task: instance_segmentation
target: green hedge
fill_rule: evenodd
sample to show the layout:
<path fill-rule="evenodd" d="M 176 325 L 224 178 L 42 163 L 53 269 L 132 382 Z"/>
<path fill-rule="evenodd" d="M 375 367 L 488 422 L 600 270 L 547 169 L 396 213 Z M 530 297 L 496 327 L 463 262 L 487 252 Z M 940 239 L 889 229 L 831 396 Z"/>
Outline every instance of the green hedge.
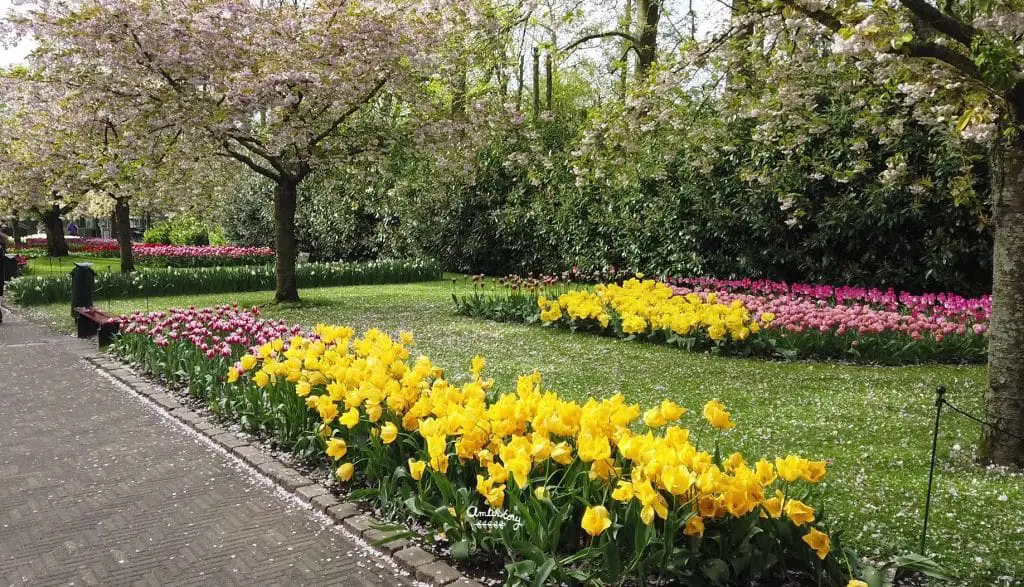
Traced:
<path fill-rule="evenodd" d="M 273 290 L 275 286 L 274 266 L 244 266 L 239 267 L 182 268 L 150 269 L 127 274 L 108 272 L 97 273 L 95 284 L 95 299 L 106 299 L 193 294 L 226 293 Z M 440 279 L 441 271 L 438 265 L 432 262 L 414 260 L 385 260 L 361 263 L 311 263 L 299 264 L 296 269 L 298 286 L 302 288 L 425 281 Z M 66 275 L 51 276 L 28 276 L 17 279 L 8 284 L 6 292 L 12 302 L 23 305 L 33 305 L 71 301 L 71 278 Z"/>

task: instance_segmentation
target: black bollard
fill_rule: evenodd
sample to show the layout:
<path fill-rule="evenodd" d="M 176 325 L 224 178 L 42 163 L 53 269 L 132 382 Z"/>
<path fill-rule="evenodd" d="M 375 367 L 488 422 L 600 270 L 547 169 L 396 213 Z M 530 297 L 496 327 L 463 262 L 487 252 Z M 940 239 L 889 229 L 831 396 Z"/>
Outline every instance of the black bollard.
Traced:
<path fill-rule="evenodd" d="M 70 273 L 71 277 L 71 307 L 72 317 L 76 317 L 75 308 L 91 308 L 94 304 L 93 300 L 95 273 L 91 263 L 75 263 L 75 266 Z"/>

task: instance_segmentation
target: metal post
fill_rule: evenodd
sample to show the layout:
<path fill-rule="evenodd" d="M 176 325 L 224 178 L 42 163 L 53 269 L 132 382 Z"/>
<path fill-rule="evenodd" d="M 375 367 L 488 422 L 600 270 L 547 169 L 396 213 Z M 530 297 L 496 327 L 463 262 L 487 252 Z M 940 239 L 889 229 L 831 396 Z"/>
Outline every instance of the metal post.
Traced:
<path fill-rule="evenodd" d="M 931 453 L 931 459 L 928 484 L 920 549 L 920 554 L 924 556 L 925 552 L 926 540 L 932 493 L 934 474 L 937 456 L 937 442 L 939 431 L 941 410 L 944 402 L 944 395 L 946 391 L 945 386 L 939 386 L 936 391 L 936 400 L 935 402 L 936 410 Z"/>

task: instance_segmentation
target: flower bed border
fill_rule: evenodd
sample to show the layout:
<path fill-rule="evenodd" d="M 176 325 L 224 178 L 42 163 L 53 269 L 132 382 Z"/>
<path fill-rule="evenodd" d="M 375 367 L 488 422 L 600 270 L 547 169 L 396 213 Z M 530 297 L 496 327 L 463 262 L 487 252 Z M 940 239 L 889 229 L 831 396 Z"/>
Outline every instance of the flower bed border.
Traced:
<path fill-rule="evenodd" d="M 483 587 L 483 584 L 465 575 L 447 563 L 405 539 L 384 542 L 389 535 L 376 528 L 382 525 L 394 525 L 394 522 L 380 520 L 360 510 L 355 502 L 339 500 L 324 486 L 240 436 L 212 422 L 210 418 L 191 409 L 180 402 L 162 386 L 147 380 L 129 368 L 127 364 L 106 353 L 93 351 L 81 355 L 83 359 L 99 371 L 110 376 L 136 394 L 150 401 L 155 409 L 159 409 L 176 421 L 208 439 L 235 458 L 240 460 L 314 511 L 324 514 L 334 523 L 367 543 L 380 554 L 391 558 L 398 567 L 409 572 L 414 579 L 439 587 Z"/>

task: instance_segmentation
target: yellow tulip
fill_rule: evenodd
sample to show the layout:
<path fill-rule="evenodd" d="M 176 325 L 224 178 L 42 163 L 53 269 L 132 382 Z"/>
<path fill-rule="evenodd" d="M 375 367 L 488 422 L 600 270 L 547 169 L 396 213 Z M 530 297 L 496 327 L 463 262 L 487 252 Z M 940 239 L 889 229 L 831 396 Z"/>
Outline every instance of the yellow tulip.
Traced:
<path fill-rule="evenodd" d="M 762 517 L 766 516 L 776 519 L 782 516 L 783 508 L 784 494 L 780 491 L 776 491 L 775 497 L 763 501 L 762 506 L 764 510 L 762 513 Z"/>
<path fill-rule="evenodd" d="M 436 457 L 432 457 L 428 464 L 434 470 L 440 472 L 438 473 L 446 474 L 449 466 L 449 458 L 445 455 Z"/>
<path fill-rule="evenodd" d="M 380 432 L 380 437 L 384 444 L 392 444 L 396 439 L 398 434 L 398 430 L 395 424 L 390 422 L 388 422 L 382 426 Z"/>
<path fill-rule="evenodd" d="M 352 477 L 354 473 L 354 465 L 351 463 L 345 463 L 338 467 L 336 473 L 337 477 L 343 482 L 349 481 Z"/>
<path fill-rule="evenodd" d="M 735 423 L 730 419 L 730 415 L 725 406 L 716 400 L 711 400 L 704 406 L 703 415 L 714 428 L 721 430 L 728 430 L 735 427 Z"/>
<path fill-rule="evenodd" d="M 689 518 L 683 533 L 690 536 L 703 536 L 705 527 L 703 518 L 699 516 L 695 515 Z"/>
<path fill-rule="evenodd" d="M 800 526 L 814 522 L 814 509 L 807 505 L 795 499 L 791 499 L 786 502 L 785 509 L 787 515 L 795 525 Z"/>
<path fill-rule="evenodd" d="M 587 507 L 581 522 L 581 526 L 591 537 L 596 537 L 603 533 L 612 523 L 607 510 L 604 506 L 597 506 Z"/>
<path fill-rule="evenodd" d="M 500 463 L 492 462 L 486 465 L 489 477 L 491 479 L 498 483 L 505 483 L 508 478 L 508 471 Z"/>
<path fill-rule="evenodd" d="M 247 372 L 253 369 L 257 363 L 257 359 L 253 355 L 248 354 L 241 356 L 240 362 L 243 370 Z"/>
<path fill-rule="evenodd" d="M 813 528 L 801 539 L 814 550 L 819 558 L 824 560 L 830 551 L 830 539 L 828 535 Z"/>
<path fill-rule="evenodd" d="M 346 426 L 350 429 L 355 427 L 359 423 L 360 415 L 358 408 L 350 408 L 339 420 L 340 423 Z"/>
<path fill-rule="evenodd" d="M 789 455 L 783 459 L 776 458 L 775 466 L 778 474 L 785 482 L 793 482 L 800 478 L 803 474 L 805 463 L 804 459 L 794 455 Z"/>
<path fill-rule="evenodd" d="M 426 462 L 421 460 L 417 460 L 409 459 L 408 463 L 410 474 L 414 480 L 418 481 L 422 479 L 426 466 Z"/>
<path fill-rule="evenodd" d="M 665 425 L 668 421 L 664 416 L 659 408 L 651 408 L 644 413 L 643 420 L 645 425 L 651 428 L 659 428 Z"/>
<path fill-rule="evenodd" d="M 339 460 L 345 456 L 347 452 L 347 445 L 344 439 L 334 438 L 328 439 L 326 453 L 334 460 Z"/>
<path fill-rule="evenodd" d="M 233 367 L 229 367 L 227 375 L 227 382 L 232 383 L 236 382 L 239 378 L 240 374 L 238 370 Z"/>
<path fill-rule="evenodd" d="M 825 461 L 807 461 L 802 474 L 803 479 L 811 483 L 818 483 L 826 476 L 826 465 Z"/>
<path fill-rule="evenodd" d="M 266 371 L 261 370 L 257 372 L 254 376 L 254 381 L 258 387 L 263 388 L 267 386 L 270 381 L 270 377 Z"/>
<path fill-rule="evenodd" d="M 762 486 L 766 486 L 772 483 L 777 478 L 772 464 L 762 458 L 758 462 L 756 465 L 755 474 Z"/>
<path fill-rule="evenodd" d="M 374 403 L 366 406 L 367 419 L 371 422 L 377 422 L 381 418 L 382 414 L 382 408 L 378 403 Z"/>
<path fill-rule="evenodd" d="M 624 480 L 620 480 L 616 488 L 611 495 L 612 499 L 622 502 L 628 502 L 632 500 L 635 494 L 634 492 L 632 483 Z"/>
<path fill-rule="evenodd" d="M 673 421 L 678 419 L 686 413 L 686 409 L 667 399 L 662 401 L 660 408 L 661 413 L 664 418 L 669 421 Z"/>
<path fill-rule="evenodd" d="M 486 361 L 484 357 L 479 355 L 475 355 L 472 360 L 471 365 L 472 374 L 478 378 L 485 367 Z"/>

